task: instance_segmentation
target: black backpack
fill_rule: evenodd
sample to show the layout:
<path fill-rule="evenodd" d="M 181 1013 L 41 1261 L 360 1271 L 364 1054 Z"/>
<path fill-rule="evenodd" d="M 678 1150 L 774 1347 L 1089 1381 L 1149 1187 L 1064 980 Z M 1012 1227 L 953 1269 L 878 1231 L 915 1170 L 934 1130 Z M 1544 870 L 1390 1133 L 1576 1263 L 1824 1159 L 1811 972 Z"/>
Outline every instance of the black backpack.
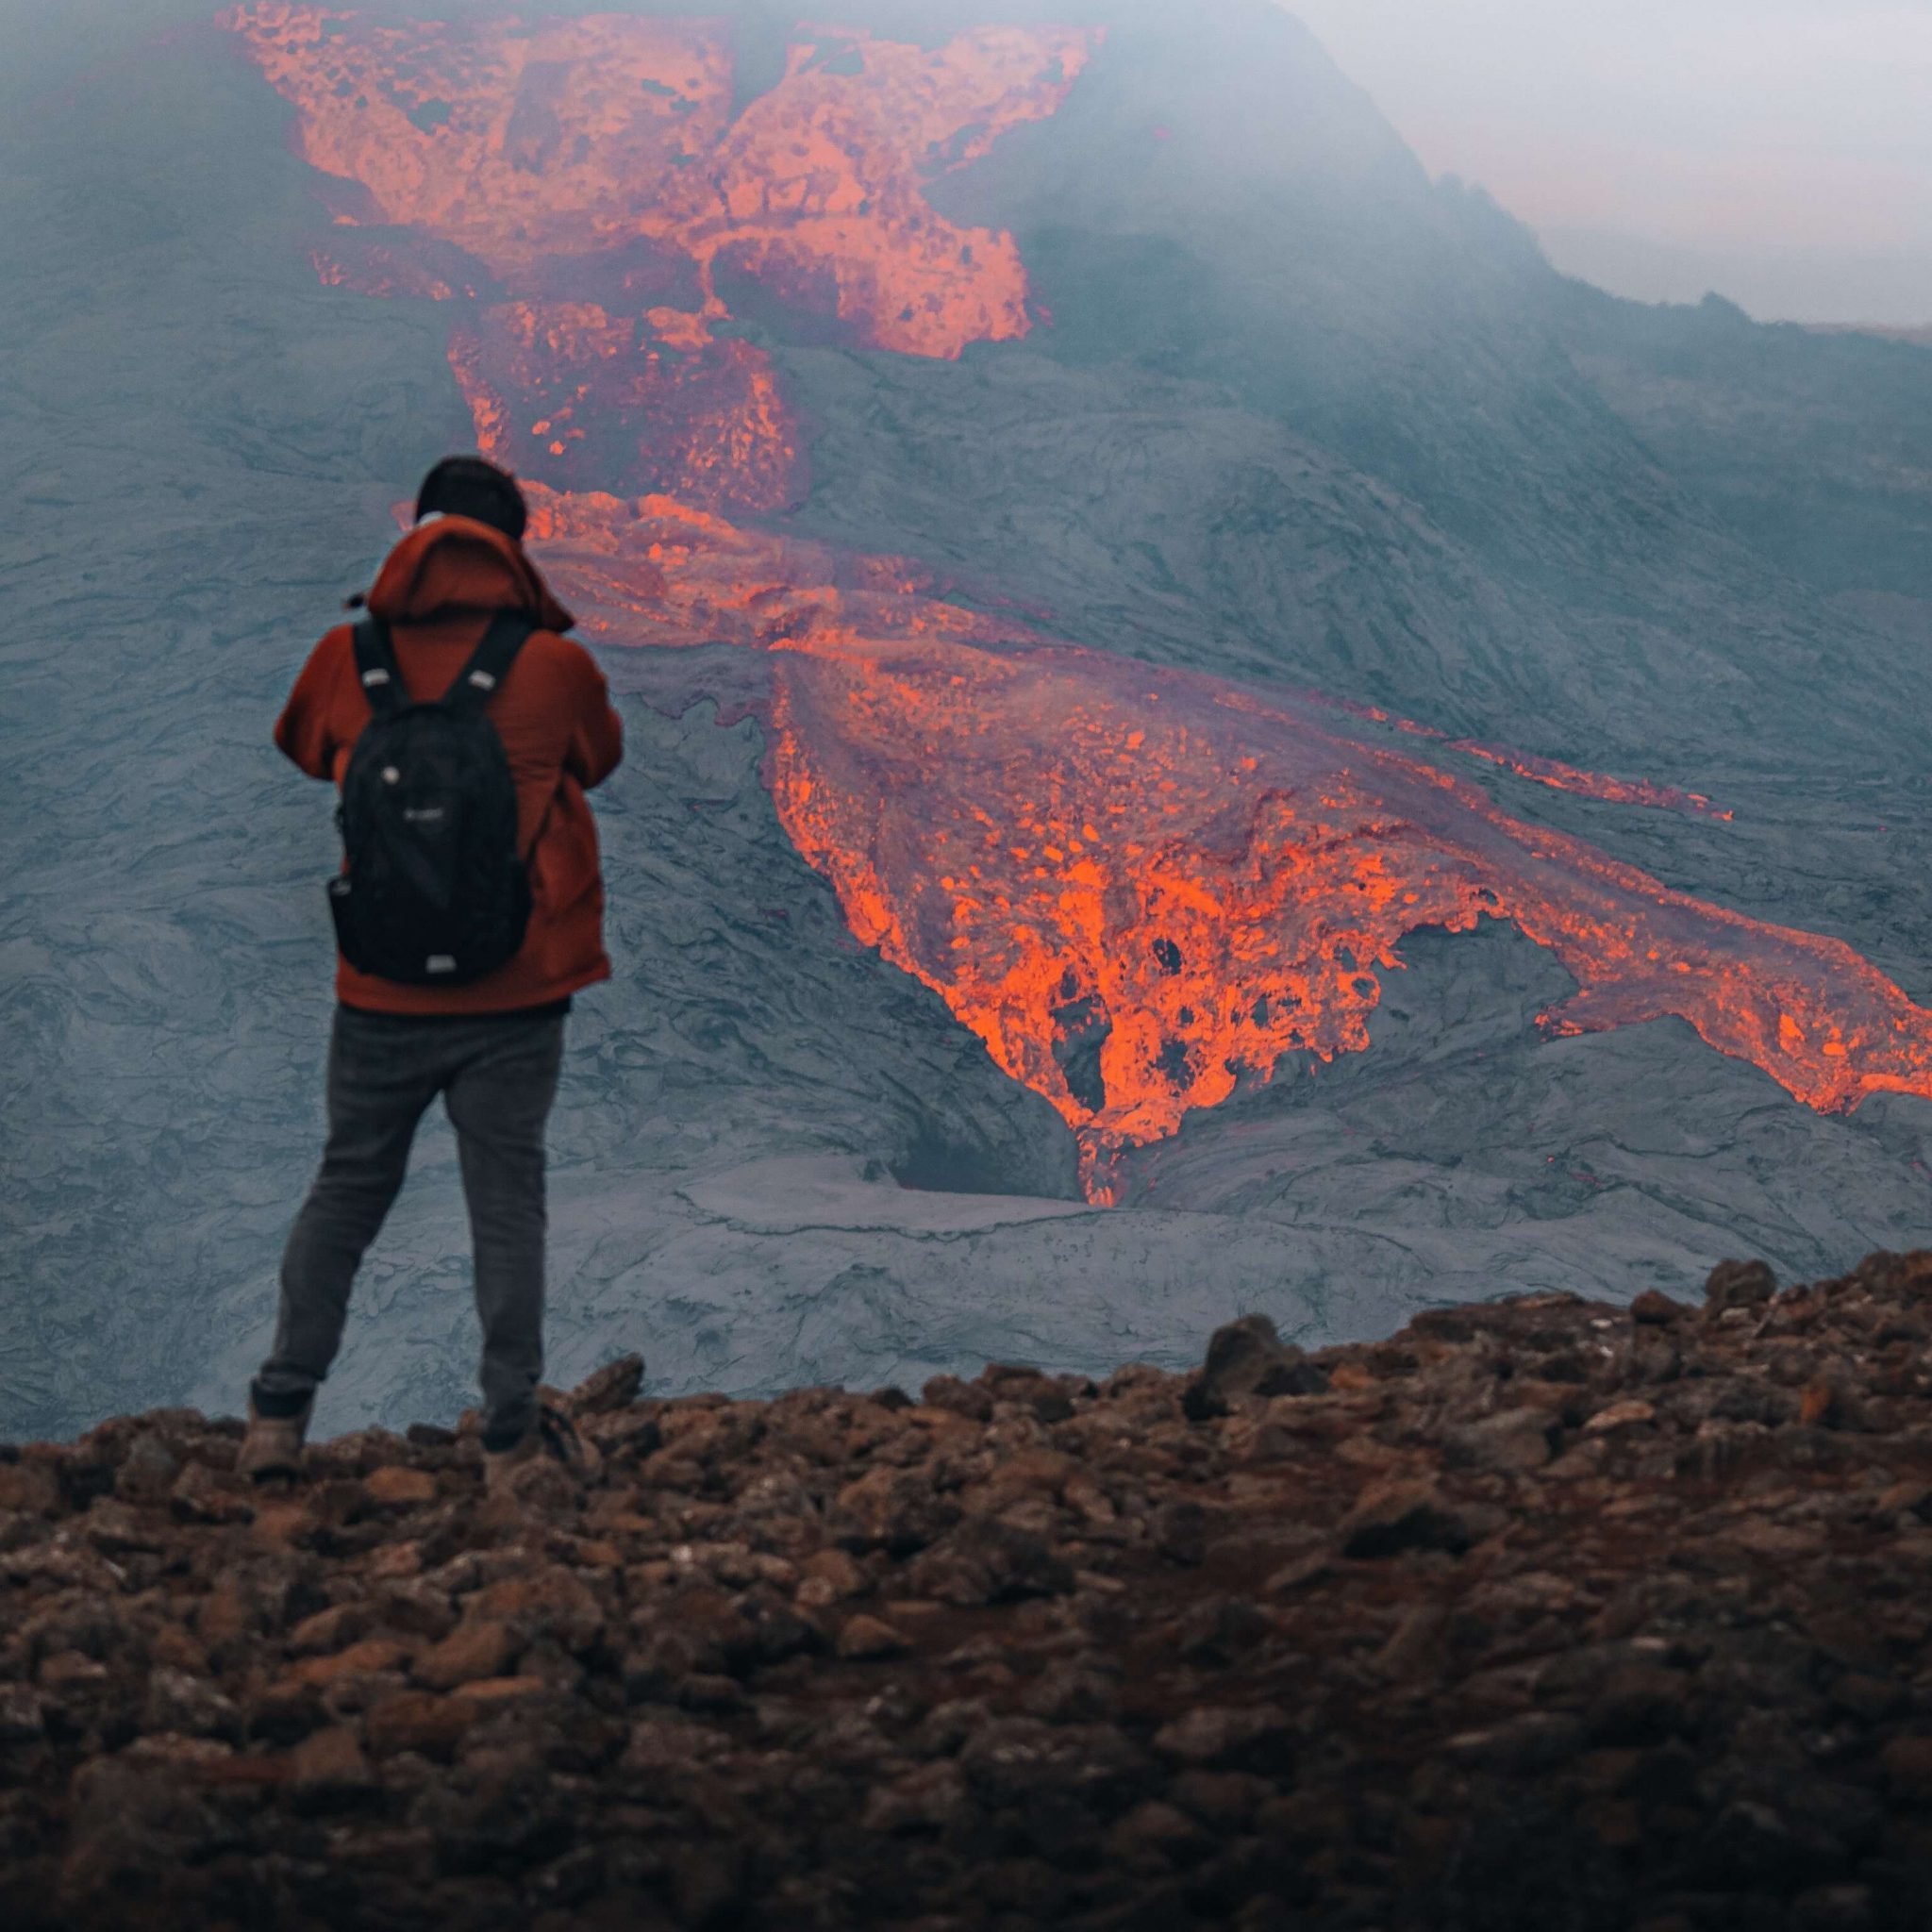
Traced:
<path fill-rule="evenodd" d="M 485 708 L 537 623 L 525 613 L 504 611 L 495 616 L 471 658 L 441 700 L 413 704 L 407 694 L 387 625 L 370 617 L 355 627 L 355 662 L 374 715 L 352 749 L 338 813 L 347 864 L 327 888 L 341 952 L 355 970 L 406 985 L 461 985 L 508 963 L 524 943 L 531 905 L 526 865 L 518 848 L 518 805 L 507 754 Z"/>

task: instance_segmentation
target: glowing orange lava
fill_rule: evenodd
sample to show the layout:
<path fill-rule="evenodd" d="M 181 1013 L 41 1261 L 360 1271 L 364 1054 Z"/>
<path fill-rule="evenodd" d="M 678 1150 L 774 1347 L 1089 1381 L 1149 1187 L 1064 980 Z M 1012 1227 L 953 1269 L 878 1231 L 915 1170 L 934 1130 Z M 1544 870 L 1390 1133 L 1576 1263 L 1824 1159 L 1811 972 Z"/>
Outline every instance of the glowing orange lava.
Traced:
<path fill-rule="evenodd" d="M 939 216 L 923 198 L 922 178 L 978 159 L 1010 128 L 1058 110 L 1099 37 L 1092 29 L 991 27 L 962 34 L 936 52 L 840 29 L 820 29 L 812 42 L 792 47 L 785 80 L 749 107 L 719 149 L 719 206 L 700 206 L 676 232 L 709 273 L 720 262 L 753 274 L 793 306 L 833 312 L 873 347 L 955 358 L 970 341 L 1012 340 L 1028 332 L 1025 274 L 1011 236 L 984 229 L 961 229 Z"/>
<path fill-rule="evenodd" d="M 1495 764 L 1533 781 L 1555 789 L 1608 802 L 1731 820 L 1733 813 L 1718 809 L 1707 795 L 1645 780 L 1628 780 L 1585 771 L 1555 760 L 1468 740 L 1452 741 L 1449 749 Z"/>
<path fill-rule="evenodd" d="M 1357 1052 L 1406 934 L 1506 918 L 1561 959 L 1580 990 L 1543 1024 L 1574 1034 L 1673 1015 L 1817 1109 L 1846 1110 L 1877 1091 L 1932 1095 L 1932 1016 L 1844 944 L 1705 905 L 1574 839 L 1512 820 L 1474 786 L 1335 724 L 1349 711 L 1548 785 L 1617 803 L 1711 812 L 1702 794 L 1591 773 L 1342 704 L 1267 694 L 1066 645 L 957 603 L 920 567 L 748 527 L 722 511 L 782 509 L 804 489 L 799 435 L 765 354 L 729 331 L 721 282 L 748 277 L 785 313 L 869 347 L 938 357 L 1025 333 L 1026 278 L 1009 236 L 951 226 L 924 202 L 923 184 L 1061 103 L 1096 39 L 1085 31 L 984 27 L 932 50 L 823 28 L 793 45 L 783 80 L 735 118 L 725 25 L 606 14 L 574 21 L 382 24 L 316 7 L 261 2 L 222 16 L 298 113 L 300 151 L 356 194 L 337 222 L 390 226 L 317 253 L 325 280 L 463 304 L 450 356 L 484 446 L 530 479 L 533 543 L 590 635 L 615 645 L 743 646 L 768 725 L 767 779 L 787 834 L 834 887 L 853 932 L 936 991 L 1009 1074 L 1048 1098 L 1080 1138 L 1091 1193 L 1109 1199 L 1112 1162 L 1300 1054 Z"/>
<path fill-rule="evenodd" d="M 1876 1091 L 1932 1092 L 1932 1018 L 1843 943 L 1745 919 L 1676 892 L 1580 841 L 1511 820 L 1476 789 L 1424 764 L 1335 734 L 1309 709 L 1079 650 L 882 643 L 859 648 L 805 639 L 778 670 L 773 706 L 773 791 L 791 837 L 836 887 L 854 931 L 937 990 L 1008 1073 L 1049 1098 L 1079 1134 L 1098 1192 L 1114 1152 L 1172 1135 L 1189 1108 L 1213 1106 L 1297 1050 L 1326 1058 L 1368 1045 L 1367 1023 L 1402 938 L 1426 925 L 1467 931 L 1481 914 L 1510 920 L 1569 969 L 1580 990 L 1542 1024 L 1574 1034 L 1675 1015 L 1720 1051 L 1752 1061 L 1814 1108 L 1845 1110 Z"/>
<path fill-rule="evenodd" d="M 1707 795 L 1645 780 L 1630 780 L 1584 770 L 1559 761 L 1470 739 L 1452 740 L 1447 733 L 1412 720 L 1396 717 L 1384 709 L 1342 700 L 1324 699 L 1334 708 L 1385 724 L 1401 732 L 1444 745 L 1448 750 L 1499 766 L 1530 780 L 1557 790 L 1607 802 L 1732 820 L 1734 813 L 1719 809 Z"/>
<path fill-rule="evenodd" d="M 1427 926 L 1467 931 L 1483 915 L 1508 920 L 1562 961 L 1580 990 L 1541 1021 L 1554 1033 L 1581 1034 L 1673 1015 L 1821 1111 L 1845 1111 L 1878 1091 L 1932 1094 L 1932 1015 L 1842 942 L 1753 920 L 1677 892 L 1582 841 L 1512 819 L 1473 784 L 1335 728 L 1332 707 L 1038 640 L 1012 625 L 940 601 L 902 559 L 861 559 L 694 515 L 668 501 L 544 500 L 534 527 L 551 575 L 611 641 L 677 646 L 728 641 L 767 654 L 768 781 L 788 835 L 832 885 L 855 934 L 935 990 L 1010 1075 L 1049 1098 L 1080 1138 L 1091 1194 L 1108 1199 L 1115 1156 L 1174 1134 L 1186 1113 L 1271 1076 L 1286 1055 L 1359 1052 L 1402 938 Z"/>
<path fill-rule="evenodd" d="M 806 481 L 798 427 L 780 395 L 769 357 L 744 340 L 680 337 L 661 332 L 649 317 L 615 316 L 599 303 L 516 303 L 489 306 L 453 335 L 449 360 L 477 425 L 479 446 L 491 458 L 563 489 L 590 487 L 616 475 L 647 491 L 671 491 L 706 507 L 772 511 L 801 499 Z"/>
<path fill-rule="evenodd" d="M 1045 641 L 1024 626 L 942 600 L 935 575 L 908 558 L 858 554 L 822 542 L 753 529 L 660 494 L 633 501 L 608 494 L 560 493 L 531 485 L 529 540 L 557 583 L 565 584 L 581 633 L 605 643 L 682 648 L 721 642 L 764 649 L 792 648 L 810 639 L 830 645 L 854 645 L 883 639 L 989 644 Z"/>
<path fill-rule="evenodd" d="M 773 512 L 801 501 L 806 486 L 798 432 L 764 350 L 715 328 L 731 318 L 720 279 L 741 276 L 796 315 L 812 315 L 852 344 L 940 358 L 1027 333 L 1026 278 L 1011 236 L 951 225 L 924 201 L 924 183 L 982 155 L 1010 128 L 1057 110 L 1098 38 L 1091 30 L 982 27 L 933 50 L 820 28 L 791 48 L 784 79 L 734 118 L 730 23 L 606 14 L 569 20 L 387 23 L 319 6 L 261 0 L 220 16 L 297 112 L 298 152 L 339 184 L 338 225 L 408 227 L 445 252 L 410 269 L 384 243 L 318 254 L 323 277 L 373 291 L 449 298 L 491 284 L 503 294 L 455 334 L 450 357 L 489 455 L 555 487 L 670 491 L 706 507 Z"/>

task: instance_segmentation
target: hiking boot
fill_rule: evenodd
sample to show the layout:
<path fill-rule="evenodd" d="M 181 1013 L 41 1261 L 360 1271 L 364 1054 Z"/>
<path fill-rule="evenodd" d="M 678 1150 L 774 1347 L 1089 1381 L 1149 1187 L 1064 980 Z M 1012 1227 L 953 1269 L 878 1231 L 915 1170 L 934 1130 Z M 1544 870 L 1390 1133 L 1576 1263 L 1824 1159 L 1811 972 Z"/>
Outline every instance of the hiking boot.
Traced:
<path fill-rule="evenodd" d="M 520 1473 L 530 1468 L 555 1467 L 580 1483 L 595 1479 L 603 1461 L 594 1447 L 584 1440 L 567 1417 L 553 1407 L 541 1405 L 531 1424 L 518 1440 L 500 1449 L 492 1446 L 486 1435 L 484 1449 L 485 1489 L 492 1494 L 516 1492 Z"/>
<path fill-rule="evenodd" d="M 247 1414 L 247 1427 L 237 1457 L 236 1474 L 258 1482 L 280 1477 L 296 1477 L 301 1472 L 305 1441 L 313 1403 L 305 1404 L 296 1413 L 286 1417 L 266 1416 L 259 1411 L 251 1393 Z"/>

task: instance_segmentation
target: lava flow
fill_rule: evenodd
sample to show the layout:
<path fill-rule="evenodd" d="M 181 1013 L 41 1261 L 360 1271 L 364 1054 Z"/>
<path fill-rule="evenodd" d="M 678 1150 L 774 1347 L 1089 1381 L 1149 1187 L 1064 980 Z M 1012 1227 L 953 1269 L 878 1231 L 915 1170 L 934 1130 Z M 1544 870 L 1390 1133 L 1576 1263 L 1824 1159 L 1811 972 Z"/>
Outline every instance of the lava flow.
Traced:
<path fill-rule="evenodd" d="M 1607 802 L 1730 820 L 1735 814 L 1718 808 L 1707 795 L 1645 780 L 1628 780 L 1579 769 L 1562 762 L 1470 740 L 1449 741 L 1449 749 L 1499 766 L 1549 788 Z"/>
<path fill-rule="evenodd" d="M 731 23 L 611 14 L 541 21 L 384 22 L 319 6 L 259 0 L 219 16 L 297 112 L 297 151 L 334 183 L 338 227 L 365 233 L 317 255 L 325 279 L 377 293 L 475 298 L 450 351 L 486 454 L 554 487 L 674 491 L 703 507 L 772 511 L 799 500 L 806 486 L 799 434 L 764 350 L 716 329 L 732 317 L 721 282 L 735 281 L 847 344 L 938 358 L 1027 333 L 1026 278 L 1011 236 L 948 223 L 924 198 L 927 181 L 981 157 L 1011 127 L 1057 111 L 1098 38 L 1088 29 L 981 27 L 933 50 L 827 27 L 792 45 L 781 81 L 735 115 Z M 409 265 L 374 227 L 408 228 L 433 252 Z"/>
<path fill-rule="evenodd" d="M 1402 939 L 1424 926 L 1469 931 L 1483 915 L 1511 921 L 1567 967 L 1579 991 L 1541 1020 L 1552 1033 L 1578 1034 L 1674 1016 L 1821 1111 L 1845 1111 L 1880 1091 L 1932 1095 L 1932 1016 L 1843 942 L 1753 920 L 1678 892 L 1577 839 L 1511 819 L 1476 788 L 1426 763 L 1334 728 L 1333 707 L 1074 648 L 943 601 L 911 565 L 750 531 L 672 503 L 541 496 L 532 530 L 553 577 L 607 640 L 680 648 L 724 642 L 758 652 L 768 781 L 788 836 L 834 887 L 853 933 L 937 991 L 1008 1074 L 1047 1097 L 1078 1135 L 1090 1196 L 1109 1200 L 1117 1155 L 1173 1135 L 1186 1114 L 1272 1076 L 1287 1055 L 1358 1052 Z M 1641 803 L 1672 803 L 1677 794 L 1632 786 Z"/>
<path fill-rule="evenodd" d="M 1009 1074 L 1048 1097 L 1080 1135 L 1096 1195 L 1115 1152 L 1174 1134 L 1188 1109 L 1215 1105 L 1296 1051 L 1324 1058 L 1368 1046 L 1367 1023 L 1402 938 L 1424 926 L 1468 931 L 1483 914 L 1511 921 L 1564 963 L 1580 990 L 1542 1023 L 1574 1034 L 1675 1015 L 1720 1051 L 1754 1061 L 1807 1104 L 1836 1111 L 1883 1090 L 1932 1092 L 1932 1018 L 1843 943 L 1752 921 L 1679 894 L 1579 841 L 1511 820 L 1479 791 L 1427 765 L 1335 735 L 1300 706 L 1253 697 L 1199 675 L 1153 671 L 1091 652 L 887 642 L 856 648 L 806 639 L 776 673 L 771 784 L 788 832 L 834 884 L 855 932 L 935 988 Z"/>
<path fill-rule="evenodd" d="M 1557 760 L 1468 739 L 1451 739 L 1448 733 L 1409 719 L 1399 718 L 1380 708 L 1330 698 L 1324 701 L 1333 708 L 1389 726 L 1400 732 L 1444 745 L 1448 750 L 1502 767 L 1520 776 L 1558 791 L 1612 803 L 1732 820 L 1733 812 L 1719 809 L 1707 795 L 1645 780 L 1630 780 L 1584 770 Z"/>
<path fill-rule="evenodd" d="M 1079 1136 L 1091 1196 L 1110 1199 L 1114 1160 L 1299 1055 L 1357 1051 L 1405 935 L 1505 918 L 1557 956 L 1579 987 L 1543 1024 L 1574 1034 L 1673 1015 L 1819 1110 L 1846 1110 L 1879 1091 L 1932 1095 L 1932 1015 L 1841 942 L 1755 921 L 1689 897 L 1575 839 L 1510 819 L 1474 786 L 1335 724 L 1336 708 L 1071 647 L 953 602 L 918 566 L 769 533 L 720 513 L 781 508 L 804 489 L 798 432 L 764 351 L 728 332 L 724 284 L 756 286 L 782 322 L 872 348 L 943 358 L 1027 330 L 1026 278 L 1010 236 L 952 227 L 924 201 L 924 184 L 1061 103 L 1096 40 L 1084 30 L 980 28 L 932 51 L 826 27 L 792 47 L 782 81 L 735 116 L 728 24 L 605 15 L 563 22 L 375 25 L 358 15 L 262 0 L 222 16 L 298 113 L 300 150 L 342 191 L 338 223 L 384 229 L 318 256 L 325 280 L 458 305 L 451 359 L 486 449 L 530 479 L 532 541 L 593 637 L 614 646 L 741 645 L 768 729 L 767 780 L 787 835 L 834 887 L 853 932 L 936 991 L 1009 1074 L 1048 1098 Z M 1599 774 L 1371 714 L 1377 721 L 1552 786 L 1615 802 L 1710 812 L 1703 795 Z"/>

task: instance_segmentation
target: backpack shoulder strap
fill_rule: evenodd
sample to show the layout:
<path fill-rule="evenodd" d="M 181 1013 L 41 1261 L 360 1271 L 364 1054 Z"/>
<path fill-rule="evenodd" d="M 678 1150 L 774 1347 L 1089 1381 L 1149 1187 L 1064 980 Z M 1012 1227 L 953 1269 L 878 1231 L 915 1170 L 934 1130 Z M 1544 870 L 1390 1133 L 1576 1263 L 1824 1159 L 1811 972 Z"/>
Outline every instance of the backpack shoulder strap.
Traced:
<path fill-rule="evenodd" d="M 527 611 L 499 610 L 493 617 L 475 651 L 443 697 L 444 706 L 458 711 L 480 711 L 494 694 L 525 641 L 541 625 Z"/>
<path fill-rule="evenodd" d="M 400 673 L 388 625 L 371 615 L 356 625 L 353 632 L 355 658 L 358 680 L 374 714 L 378 716 L 399 711 L 410 702 Z"/>

